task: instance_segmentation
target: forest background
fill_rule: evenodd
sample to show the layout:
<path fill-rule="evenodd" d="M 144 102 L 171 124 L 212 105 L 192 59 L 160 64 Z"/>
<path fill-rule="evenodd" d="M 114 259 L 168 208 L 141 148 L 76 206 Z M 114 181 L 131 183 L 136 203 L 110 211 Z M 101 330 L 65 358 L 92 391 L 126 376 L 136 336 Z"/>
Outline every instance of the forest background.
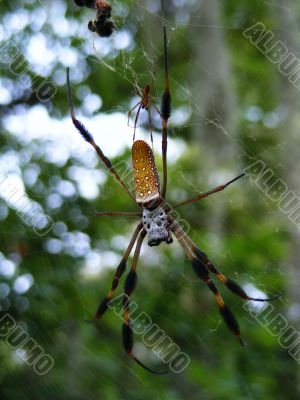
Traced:
<path fill-rule="evenodd" d="M 0 302 L 1 308 L 0 331 L 0 399 L 102 399 L 223 399 L 299 399 L 300 357 L 299 225 L 300 139 L 300 88 L 297 75 L 300 65 L 300 3 L 290 0 L 202 0 L 175 0 L 166 2 L 166 22 L 168 37 L 170 84 L 172 101 L 169 135 L 169 180 L 168 201 L 172 204 L 225 182 L 246 169 L 246 176 L 224 191 L 180 210 L 180 216 L 193 239 L 220 270 L 240 283 L 251 295 L 260 296 L 282 294 L 282 298 L 265 307 L 245 304 L 222 284 L 217 285 L 226 302 L 237 316 L 247 348 L 241 347 L 222 321 L 212 294 L 196 276 L 177 243 L 152 248 L 144 245 L 138 268 L 138 284 L 132 299 L 191 360 L 182 373 L 159 376 L 151 375 L 127 358 L 122 346 L 120 317 L 110 310 L 96 326 L 85 322 L 93 317 L 99 302 L 109 290 L 114 273 L 133 231 L 135 222 L 132 218 L 99 218 L 94 215 L 97 210 L 136 211 L 135 206 L 101 164 L 90 146 L 82 141 L 71 122 L 67 100 L 66 70 L 69 66 L 76 112 L 116 166 L 130 165 L 133 128 L 127 125 L 127 113 L 138 100 L 137 90 L 152 82 L 153 103 L 159 105 L 164 85 L 162 22 L 159 1 L 111 0 L 117 30 L 110 38 L 101 38 L 88 30 L 87 24 L 95 15 L 93 10 L 77 7 L 73 1 L 0 1 L 0 107 L 0 222 Z M 136 336 L 135 353 L 148 365 L 160 370 L 164 363 Z M 157 163 L 161 172 L 161 126 L 159 118 L 153 110 L 154 147 Z M 20 344 L 25 337 L 41 349 L 45 364 L 29 358 L 29 349 Z M 142 111 L 136 136 L 151 142 L 146 114 Z M 117 293 L 122 293 L 123 280 Z"/>

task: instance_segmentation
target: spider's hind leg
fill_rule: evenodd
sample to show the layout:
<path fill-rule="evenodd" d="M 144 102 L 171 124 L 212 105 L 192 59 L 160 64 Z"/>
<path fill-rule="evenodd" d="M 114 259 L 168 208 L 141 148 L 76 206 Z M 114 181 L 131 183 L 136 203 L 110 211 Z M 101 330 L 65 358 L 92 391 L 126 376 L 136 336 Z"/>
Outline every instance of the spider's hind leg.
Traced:
<path fill-rule="evenodd" d="M 205 265 L 209 270 L 211 272 L 215 274 L 218 280 L 225 284 L 228 289 L 233 293 L 240 297 L 244 300 L 261 302 L 265 302 L 272 301 L 281 297 L 281 294 L 266 298 L 255 298 L 251 297 L 244 291 L 240 285 L 233 280 L 224 275 L 219 271 L 217 269 L 211 262 L 207 257 L 205 253 L 202 252 L 199 248 L 195 247 L 193 250 L 195 254 L 199 261 Z"/>
<path fill-rule="evenodd" d="M 244 291 L 240 285 L 233 280 L 222 274 L 213 264 L 208 258 L 206 254 L 199 249 L 190 238 L 186 234 L 186 241 L 188 242 L 191 249 L 193 253 L 199 261 L 206 268 L 212 273 L 215 274 L 218 280 L 225 284 L 228 289 L 233 293 L 237 295 L 243 299 L 243 300 L 250 301 L 265 302 L 272 301 L 282 296 L 279 294 L 269 298 L 254 298 L 250 296 Z"/>
<path fill-rule="evenodd" d="M 188 237 L 180 227 L 176 221 L 173 221 L 173 226 L 172 230 L 178 241 L 191 263 L 194 271 L 201 280 L 203 280 L 214 295 L 218 304 L 220 313 L 223 319 L 227 326 L 233 333 L 237 338 L 242 346 L 245 346 L 246 344 L 241 338 L 240 328 L 238 323 L 232 312 L 224 302 L 217 288 L 213 282 L 210 278 L 208 269 L 206 268 L 204 264 L 199 261 L 197 257 L 195 257 L 187 239 Z"/>

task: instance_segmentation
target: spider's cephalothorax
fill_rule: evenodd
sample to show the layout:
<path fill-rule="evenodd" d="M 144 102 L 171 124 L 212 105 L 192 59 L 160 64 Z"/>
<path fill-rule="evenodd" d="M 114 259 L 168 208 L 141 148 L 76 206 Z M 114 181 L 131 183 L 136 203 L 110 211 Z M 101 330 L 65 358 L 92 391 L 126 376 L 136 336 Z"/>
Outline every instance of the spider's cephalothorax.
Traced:
<path fill-rule="evenodd" d="M 126 269 L 126 265 L 133 248 L 135 246 L 131 267 L 126 279 L 122 299 L 124 313 L 123 334 L 123 345 L 128 356 L 148 371 L 155 373 L 165 373 L 154 371 L 143 364 L 140 360 L 135 357 L 133 350 L 133 332 L 130 317 L 130 297 L 135 288 L 137 280 L 136 270 L 143 241 L 148 235 L 148 245 L 157 246 L 162 242 L 171 243 L 173 234 L 189 260 L 194 271 L 200 279 L 204 282 L 215 297 L 221 315 L 228 328 L 232 331 L 242 344 L 239 325 L 234 316 L 223 300 L 212 279 L 212 274 L 233 293 L 245 300 L 268 301 L 278 297 L 264 299 L 251 297 L 234 281 L 222 274 L 184 231 L 174 217 L 170 215 L 170 207 L 164 205 L 166 196 L 167 182 L 167 127 L 171 109 L 170 104 L 171 100 L 168 81 L 167 44 L 166 28 L 163 25 L 165 68 L 165 88 L 162 98 L 160 113 L 162 120 L 162 160 L 163 180 L 161 188 L 153 153 L 149 145 L 141 140 L 134 141 L 132 148 L 133 173 L 135 194 L 133 195 L 127 185 L 118 173 L 110 161 L 104 154 L 91 135 L 79 120 L 75 117 L 70 87 L 69 74 L 67 70 L 68 94 L 72 121 L 82 136 L 95 150 L 103 163 L 116 180 L 135 203 L 142 209 L 137 212 L 97 212 L 97 216 L 128 216 L 140 218 L 123 257 L 118 266 L 110 289 L 106 297 L 100 302 L 94 319 L 99 320 L 107 309 L 120 280 Z M 176 204 L 171 209 L 196 202 L 224 189 L 244 175 L 243 173 L 228 182 L 204 193 L 200 193 L 192 198 Z M 103 4 L 105 0 L 97 0 L 97 4 Z M 162 11 L 164 11 L 164 0 L 162 0 Z M 145 99 L 149 93 L 145 92 Z M 145 106 L 149 106 L 146 100 Z M 144 106 L 140 102 L 139 107 Z"/>
<path fill-rule="evenodd" d="M 143 225 L 148 237 L 148 245 L 152 247 L 153 246 L 158 246 L 161 242 L 165 242 L 168 244 L 172 243 L 173 241 L 170 229 L 170 223 L 168 219 L 166 211 L 161 206 L 157 206 L 157 207 L 151 210 L 152 209 L 143 208 Z"/>

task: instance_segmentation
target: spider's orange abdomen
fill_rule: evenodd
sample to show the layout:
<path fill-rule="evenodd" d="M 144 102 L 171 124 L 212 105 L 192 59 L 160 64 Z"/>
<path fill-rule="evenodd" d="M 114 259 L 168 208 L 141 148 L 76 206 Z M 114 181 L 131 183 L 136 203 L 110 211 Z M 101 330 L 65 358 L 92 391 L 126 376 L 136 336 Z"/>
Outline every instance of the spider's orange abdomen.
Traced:
<path fill-rule="evenodd" d="M 158 200 L 160 196 L 160 184 L 158 172 L 156 167 L 153 153 L 150 146 L 142 140 L 138 140 L 133 143 L 132 150 L 132 157 L 133 171 L 135 194 L 137 203 L 145 206 Z"/>

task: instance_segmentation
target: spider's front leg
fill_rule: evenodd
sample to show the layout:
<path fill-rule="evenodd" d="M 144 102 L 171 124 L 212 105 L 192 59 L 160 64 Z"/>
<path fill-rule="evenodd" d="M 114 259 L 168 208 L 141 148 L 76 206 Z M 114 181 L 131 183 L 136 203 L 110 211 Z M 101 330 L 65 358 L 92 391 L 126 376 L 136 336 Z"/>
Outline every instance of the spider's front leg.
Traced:
<path fill-rule="evenodd" d="M 127 194 L 131 197 L 131 199 L 135 201 L 135 199 L 124 181 L 120 176 L 113 166 L 111 162 L 104 154 L 99 146 L 95 142 L 93 137 L 90 133 L 81 122 L 76 117 L 74 111 L 73 101 L 71 91 L 69 75 L 69 67 L 67 70 L 67 77 L 68 97 L 72 122 L 83 138 L 86 141 L 94 148 L 99 157 L 112 175 L 119 183 L 123 188 Z"/>
<path fill-rule="evenodd" d="M 163 20 L 163 32 L 164 54 L 164 62 L 165 84 L 165 88 L 164 92 L 162 96 L 160 114 L 162 118 L 162 154 L 163 170 L 163 174 L 162 197 L 164 198 L 166 197 L 167 183 L 167 137 L 168 121 L 170 117 L 171 113 L 171 97 L 169 87 L 168 63 L 167 40 L 167 35 L 165 23 L 164 19 L 165 17 L 165 4 L 164 0 L 162 0 L 161 5 Z"/>

